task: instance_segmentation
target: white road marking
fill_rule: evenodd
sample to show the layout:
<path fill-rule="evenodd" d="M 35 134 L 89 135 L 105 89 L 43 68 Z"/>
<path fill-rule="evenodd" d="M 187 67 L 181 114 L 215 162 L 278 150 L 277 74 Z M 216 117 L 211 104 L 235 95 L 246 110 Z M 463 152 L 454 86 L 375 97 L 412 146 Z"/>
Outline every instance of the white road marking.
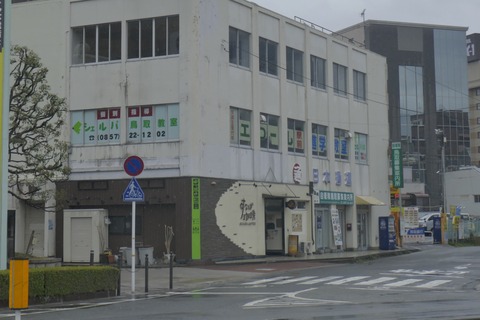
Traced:
<path fill-rule="evenodd" d="M 421 279 L 405 279 L 407 280 L 403 280 L 396 282 L 386 284 L 383 286 L 390 287 L 397 287 L 404 286 L 415 283 L 422 281 L 424 281 Z"/>
<path fill-rule="evenodd" d="M 329 276 L 331 277 L 327 277 L 315 279 L 312 280 L 299 283 L 299 284 L 303 284 L 308 285 L 315 284 L 323 282 L 327 282 L 333 280 L 341 278 L 343 278 L 343 276 Z"/>
<path fill-rule="evenodd" d="M 350 282 L 352 282 L 364 279 L 369 278 L 369 276 L 354 276 L 356 277 L 351 277 L 338 280 L 330 282 L 329 282 L 326 284 L 333 285 L 339 285 L 344 284 Z"/>
<path fill-rule="evenodd" d="M 290 279 L 283 280 L 283 281 L 275 282 L 272 284 L 278 285 L 287 284 L 291 283 L 298 282 L 311 279 L 316 278 L 316 276 L 306 276 L 302 277 Z"/>
<path fill-rule="evenodd" d="M 249 282 L 243 283 L 243 285 L 254 285 L 263 284 L 271 282 L 283 280 L 288 279 L 293 277 L 280 276 L 282 277 L 277 277 L 265 279 L 258 280 Z"/>
<path fill-rule="evenodd" d="M 357 283 L 354 284 L 357 285 L 373 285 L 381 283 L 386 282 L 397 279 L 393 277 L 381 277 L 379 278 L 378 278 L 370 280 Z"/>
<path fill-rule="evenodd" d="M 431 288 L 447 283 L 452 281 L 450 280 L 435 280 L 427 282 L 427 283 L 416 286 L 418 288 Z"/>

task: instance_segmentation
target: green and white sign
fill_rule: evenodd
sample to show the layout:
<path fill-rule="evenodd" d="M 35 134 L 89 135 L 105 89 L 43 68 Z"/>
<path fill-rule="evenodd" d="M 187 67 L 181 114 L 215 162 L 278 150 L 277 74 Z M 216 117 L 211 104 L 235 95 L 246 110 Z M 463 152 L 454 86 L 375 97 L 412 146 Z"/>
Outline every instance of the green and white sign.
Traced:
<path fill-rule="evenodd" d="M 201 259 L 201 241 L 200 208 L 200 178 L 192 178 L 192 238 L 192 259 L 195 260 Z"/>
<path fill-rule="evenodd" d="M 399 142 L 394 142 L 396 143 L 392 143 L 392 171 L 393 187 L 398 188 L 403 188 L 404 183 L 403 182 L 403 169 L 402 156 L 401 143 Z"/>

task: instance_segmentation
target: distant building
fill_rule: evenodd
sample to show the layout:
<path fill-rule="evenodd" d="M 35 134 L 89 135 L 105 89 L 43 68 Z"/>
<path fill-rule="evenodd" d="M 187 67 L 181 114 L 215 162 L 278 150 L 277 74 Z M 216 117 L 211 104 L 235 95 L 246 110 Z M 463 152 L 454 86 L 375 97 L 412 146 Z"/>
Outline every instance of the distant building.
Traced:
<path fill-rule="evenodd" d="M 467 60 L 465 50 L 466 27 L 462 27 L 368 20 L 337 32 L 364 44 L 366 48 L 387 57 L 388 74 L 389 114 L 390 136 L 391 142 L 401 142 L 405 169 L 411 180 L 402 192 L 409 193 L 418 193 L 418 188 L 413 185 L 423 185 L 431 206 L 438 207 L 443 205 L 441 149 L 440 142 L 442 133 L 446 139 L 445 150 L 445 171 L 451 171 L 470 164 L 470 142 L 468 116 Z"/>
<path fill-rule="evenodd" d="M 475 34 L 467 35 L 467 47 L 468 69 L 468 79 L 469 97 L 470 101 L 469 105 L 470 121 L 470 127 L 471 151 L 472 165 L 480 166 L 480 34 Z"/>
<path fill-rule="evenodd" d="M 69 164 L 72 170 L 69 182 L 56 186 L 68 191 L 67 208 L 72 219 L 65 230 L 63 211 L 54 216 L 56 235 L 56 255 L 61 257 L 66 250 L 73 261 L 87 260 L 91 245 L 88 241 L 95 232 L 81 210 L 108 211 L 108 239 L 98 240 L 116 252 L 131 245 L 131 204 L 123 201 L 122 196 L 130 178 L 124 171 L 124 161 L 128 156 L 137 155 L 143 159 L 146 168 L 137 178 L 145 194 L 145 201 L 136 203 L 136 240 L 139 246 L 154 246 L 154 258 L 160 258 L 165 250 L 165 226 L 172 226 L 175 234 L 171 249 L 181 261 L 208 260 L 287 253 L 297 240 L 307 252 L 378 249 L 378 217 L 389 215 L 388 158 L 388 114 L 386 90 L 386 62 L 384 57 L 243 0 L 165 1 L 139 0 L 44 0 L 13 5 L 12 42 L 30 47 L 38 53 L 50 71 L 49 80 L 53 90 L 68 99 L 69 113 L 65 137 L 71 144 Z M 17 215 L 28 222 L 32 217 L 18 209 Z M 62 240 L 68 236 L 71 249 Z"/>

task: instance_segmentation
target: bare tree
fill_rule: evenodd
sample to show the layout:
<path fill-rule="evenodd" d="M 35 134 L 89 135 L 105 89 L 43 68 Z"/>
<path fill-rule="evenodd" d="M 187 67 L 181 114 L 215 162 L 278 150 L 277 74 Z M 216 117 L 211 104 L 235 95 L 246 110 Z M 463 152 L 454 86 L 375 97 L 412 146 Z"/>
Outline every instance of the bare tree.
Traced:
<path fill-rule="evenodd" d="M 48 201 L 56 196 L 55 190 L 51 188 L 55 182 L 67 179 L 69 173 L 68 162 L 68 144 L 60 138 L 64 123 L 64 116 L 67 110 L 65 99 L 51 93 L 46 77 L 48 69 L 43 66 L 38 55 L 27 47 L 17 46 L 12 46 L 11 53 L 11 70 L 10 74 L 11 88 L 10 95 L 8 167 L 9 179 L 8 185 L 9 193 L 16 198 L 22 200 L 29 206 L 50 211 L 55 209 L 47 205 Z"/>

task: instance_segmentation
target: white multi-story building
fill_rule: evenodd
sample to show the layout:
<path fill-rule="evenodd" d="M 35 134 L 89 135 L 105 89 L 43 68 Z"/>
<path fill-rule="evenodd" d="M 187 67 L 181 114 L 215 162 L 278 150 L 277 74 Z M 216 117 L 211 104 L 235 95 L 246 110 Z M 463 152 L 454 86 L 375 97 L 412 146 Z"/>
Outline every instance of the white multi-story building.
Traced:
<path fill-rule="evenodd" d="M 108 246 L 115 252 L 130 245 L 132 205 L 121 198 L 130 178 L 124 171 L 124 160 L 133 154 L 144 161 L 144 171 L 137 178 L 145 194 L 145 201 L 136 205 L 136 240 L 146 246 L 153 246 L 156 258 L 165 252 L 164 241 L 165 226 L 173 226 L 175 234 L 171 248 L 179 260 L 203 260 L 293 253 L 296 240 L 312 253 L 336 250 L 364 250 L 378 247 L 378 217 L 389 215 L 388 129 L 385 58 L 352 44 L 244 0 L 163 0 L 42 0 L 12 5 L 12 43 L 27 46 L 39 54 L 49 72 L 49 82 L 55 92 L 68 98 L 69 112 L 65 137 L 71 144 L 70 165 L 72 172 L 69 182 L 56 186 L 68 191 L 68 209 L 107 209 L 109 218 Z M 93 229 L 79 220 L 76 229 L 64 230 L 62 213 L 46 217 L 45 233 L 54 232 L 56 241 L 47 252 L 62 257 L 67 250 L 73 261 L 88 260 Z M 18 210 L 18 220 L 28 225 L 30 217 L 26 211 Z M 52 238 L 46 237 L 38 242 L 48 245 Z M 64 237 L 69 237 L 69 249 L 63 246 Z M 19 237 L 26 236 L 17 225 Z"/>

